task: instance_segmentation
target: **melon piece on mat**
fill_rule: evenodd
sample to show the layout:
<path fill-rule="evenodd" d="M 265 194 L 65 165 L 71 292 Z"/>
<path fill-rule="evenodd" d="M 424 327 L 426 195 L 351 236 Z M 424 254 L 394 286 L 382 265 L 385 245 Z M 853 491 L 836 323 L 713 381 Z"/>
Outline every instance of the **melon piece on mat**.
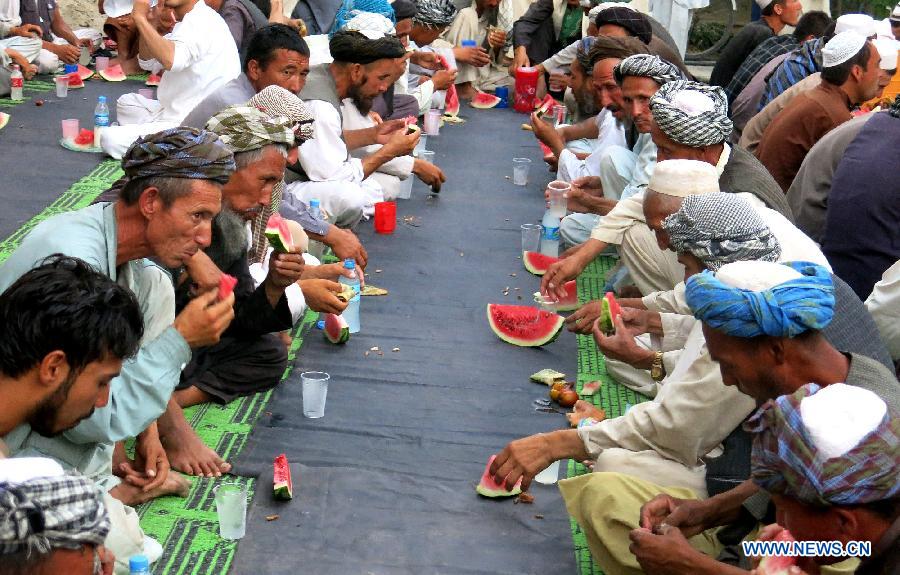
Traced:
<path fill-rule="evenodd" d="M 551 307 L 557 312 L 572 311 L 579 307 L 577 295 L 577 280 L 571 280 L 563 285 L 566 292 L 566 296 L 558 300 L 558 302 Z M 540 292 L 534 292 L 534 298 L 536 302 L 543 305 L 544 298 Z"/>
<path fill-rule="evenodd" d="M 159 86 L 161 81 L 161 74 L 150 74 L 144 84 L 151 87 Z"/>
<path fill-rule="evenodd" d="M 292 234 L 285 220 L 278 213 L 274 213 L 269 219 L 264 233 L 274 250 L 278 252 L 287 253 L 293 249 L 293 245 Z"/>
<path fill-rule="evenodd" d="M 612 292 L 607 292 L 601 301 L 601 307 L 600 326 L 602 331 L 607 334 L 612 334 L 616 332 L 615 320 L 621 313 L 621 308 L 617 302 Z"/>
<path fill-rule="evenodd" d="M 564 380 L 565 374 L 552 369 L 546 368 L 548 369 L 543 369 L 530 376 L 530 380 L 531 380 L 537 383 L 542 383 L 548 386 L 551 386 L 558 381 Z"/>
<path fill-rule="evenodd" d="M 763 558 L 755 572 L 759 575 L 788 575 L 790 571 L 790 567 L 795 566 L 797 562 L 795 557 L 787 556 L 768 556 Z M 773 541 L 777 541 L 794 542 L 795 540 L 788 530 L 784 529 L 774 537 Z"/>
<path fill-rule="evenodd" d="M 557 314 L 529 306 L 504 305 L 500 304 L 487 304 L 487 314 L 490 327 L 499 338 L 511 344 L 524 347 L 538 347 L 554 341 L 559 335 L 564 323 L 564 318 Z"/>
<path fill-rule="evenodd" d="M 550 265 L 560 260 L 557 258 L 545 255 L 538 252 L 524 252 L 523 257 L 523 262 L 527 271 L 535 275 L 540 276 L 544 275 L 548 269 Z"/>
<path fill-rule="evenodd" d="M 94 72 L 88 68 L 82 65 L 78 64 L 77 71 L 78 76 L 83 80 L 87 80 L 94 75 Z"/>
<path fill-rule="evenodd" d="M 238 282 L 238 281 L 235 277 L 228 274 L 223 274 L 220 278 L 217 299 L 220 301 L 225 299 L 232 294 L 234 289 Z"/>
<path fill-rule="evenodd" d="M 10 115 L 6 113 L 0 112 L 0 130 L 1 130 L 8 124 L 10 119 Z"/>
<path fill-rule="evenodd" d="M 493 95 L 482 92 L 478 92 L 472 99 L 470 103 L 470 107 L 481 109 L 487 109 L 496 107 L 502 100 L 500 98 Z"/>
<path fill-rule="evenodd" d="M 325 324 L 323 332 L 327 340 L 334 344 L 342 344 L 347 342 L 350 337 L 349 327 L 347 322 L 342 316 L 333 314 L 325 314 Z"/>
<path fill-rule="evenodd" d="M 281 454 L 274 459 L 274 474 L 273 495 L 276 500 L 291 500 L 293 496 L 292 493 L 292 478 L 289 464 L 286 458 L 285 454 Z"/>
<path fill-rule="evenodd" d="M 502 485 L 495 482 L 489 471 L 491 465 L 497 456 L 493 454 L 488 461 L 487 465 L 479 483 L 476 487 L 476 492 L 484 497 L 493 498 L 508 497 L 518 495 L 521 491 L 521 478 L 516 484 L 512 490 L 508 490 Z"/>
<path fill-rule="evenodd" d="M 98 73 L 105 80 L 113 82 L 118 82 L 123 81 L 127 78 L 120 65 L 116 64 L 108 67 Z"/>
<path fill-rule="evenodd" d="M 73 72 L 68 75 L 68 89 L 74 89 L 83 88 L 85 84 L 83 79 L 77 72 Z"/>

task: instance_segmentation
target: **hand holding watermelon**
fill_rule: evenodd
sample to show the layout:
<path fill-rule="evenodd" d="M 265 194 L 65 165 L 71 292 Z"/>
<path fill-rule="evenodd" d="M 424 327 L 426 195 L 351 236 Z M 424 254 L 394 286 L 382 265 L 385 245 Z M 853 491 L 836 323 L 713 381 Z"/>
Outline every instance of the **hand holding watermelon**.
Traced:
<path fill-rule="evenodd" d="M 601 319 L 595 322 L 593 330 L 594 339 L 604 356 L 610 358 L 621 361 L 640 369 L 650 369 L 655 352 L 640 346 L 634 340 L 634 333 L 625 325 L 622 316 L 618 315 L 615 319 L 615 335 L 605 335 L 600 325 Z"/>
<path fill-rule="evenodd" d="M 190 301 L 178 315 L 175 319 L 173 326 L 182 336 L 191 348 L 205 347 L 217 343 L 225 330 L 230 324 L 234 317 L 234 296 L 232 292 L 224 300 L 218 301 L 218 290 L 209 290 Z"/>

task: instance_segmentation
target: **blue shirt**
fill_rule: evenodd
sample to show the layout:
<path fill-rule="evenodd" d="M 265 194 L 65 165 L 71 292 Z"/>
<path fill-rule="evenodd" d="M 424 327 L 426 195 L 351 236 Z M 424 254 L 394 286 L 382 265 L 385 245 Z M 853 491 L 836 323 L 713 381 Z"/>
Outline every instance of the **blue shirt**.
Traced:
<path fill-rule="evenodd" d="M 817 37 L 802 44 L 774 71 L 767 81 L 767 86 L 759 105 L 758 110 L 762 110 L 767 104 L 783 92 L 803 79 L 822 70 L 821 48 L 825 45 L 823 39 Z"/>

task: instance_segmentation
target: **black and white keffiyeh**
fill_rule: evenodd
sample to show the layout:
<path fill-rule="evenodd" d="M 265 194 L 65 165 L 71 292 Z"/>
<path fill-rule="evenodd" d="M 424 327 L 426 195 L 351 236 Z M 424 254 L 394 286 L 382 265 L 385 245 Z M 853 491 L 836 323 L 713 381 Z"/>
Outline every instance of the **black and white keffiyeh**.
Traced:
<path fill-rule="evenodd" d="M 662 223 L 663 229 L 668 233 L 672 247 L 676 252 L 692 254 L 702 261 L 709 270 L 716 271 L 726 264 L 738 261 L 777 261 L 781 254 L 780 244 L 757 211 L 745 200 L 732 193 L 715 192 L 707 194 L 686 196 L 679 211 L 667 217 Z"/>
<path fill-rule="evenodd" d="M 685 79 L 684 75 L 677 67 L 655 55 L 645 54 L 638 54 L 624 59 L 614 67 L 614 74 L 616 82 L 621 85 L 624 76 L 638 76 L 651 78 L 661 85 L 678 80 Z"/>
<path fill-rule="evenodd" d="M 722 88 L 685 80 L 678 80 L 662 85 L 650 101 L 651 110 L 659 129 L 675 142 L 692 147 L 700 147 L 714 145 L 725 141 L 732 132 L 733 125 L 728 116 L 727 96 Z"/>
<path fill-rule="evenodd" d="M 418 0 L 416 3 L 416 13 L 413 18 L 413 22 L 420 25 L 435 28 L 443 28 L 451 25 L 457 13 L 457 8 L 451 0 Z"/>

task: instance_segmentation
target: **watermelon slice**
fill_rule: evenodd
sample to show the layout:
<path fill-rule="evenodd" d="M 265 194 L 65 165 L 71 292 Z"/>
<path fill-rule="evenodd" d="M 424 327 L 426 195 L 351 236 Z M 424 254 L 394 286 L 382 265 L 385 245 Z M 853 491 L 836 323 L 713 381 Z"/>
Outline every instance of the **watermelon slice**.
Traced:
<path fill-rule="evenodd" d="M 555 157 L 555 155 L 551 148 L 542 142 L 538 141 L 540 147 L 543 154 L 543 158 L 546 160 Z"/>
<path fill-rule="evenodd" d="M 10 119 L 10 115 L 6 113 L 0 112 L 0 130 L 1 130 L 8 124 Z"/>
<path fill-rule="evenodd" d="M 559 299 L 556 304 L 552 305 L 553 311 L 562 312 L 573 311 L 579 307 L 577 295 L 577 280 L 571 280 L 563 285 L 567 295 L 563 298 Z M 543 306 L 543 295 L 539 292 L 535 292 L 534 297 L 535 301 Z"/>
<path fill-rule="evenodd" d="M 78 136 L 74 139 L 74 143 L 81 146 L 92 146 L 94 141 L 94 130 L 84 129 L 84 128 L 80 130 Z"/>
<path fill-rule="evenodd" d="M 548 93 L 544 99 L 537 102 L 535 112 L 538 118 L 541 118 L 552 110 L 553 106 L 560 104 L 552 97 Z"/>
<path fill-rule="evenodd" d="M 455 85 L 449 88 L 446 92 L 445 101 L 445 108 L 444 115 L 458 116 L 460 109 L 460 102 Z"/>
<path fill-rule="evenodd" d="M 83 80 L 86 80 L 90 78 L 94 75 L 94 72 L 88 68 L 82 65 L 78 64 L 77 71 L 78 76 Z"/>
<path fill-rule="evenodd" d="M 326 314 L 324 322 L 324 334 L 327 340 L 334 344 L 341 344 L 345 343 L 349 340 L 350 336 L 349 326 L 346 320 L 342 316 L 333 314 Z"/>
<path fill-rule="evenodd" d="M 225 299 L 233 293 L 234 288 L 238 282 L 236 278 L 228 274 L 223 274 L 220 278 L 217 299 L 220 301 Z"/>
<path fill-rule="evenodd" d="M 161 82 L 161 74 L 150 74 L 144 84 L 151 87 L 159 86 Z"/>
<path fill-rule="evenodd" d="M 538 347 L 552 342 L 559 336 L 565 319 L 558 314 L 528 306 L 488 304 L 487 309 L 488 320 L 491 328 L 500 339 L 514 345 L 525 347 Z"/>
<path fill-rule="evenodd" d="M 123 71 L 121 65 L 115 64 L 99 72 L 99 74 L 104 80 L 112 82 L 118 82 L 123 81 L 127 78 Z"/>
<path fill-rule="evenodd" d="M 292 478 L 289 464 L 286 458 L 285 454 L 281 454 L 274 459 L 274 474 L 273 495 L 276 500 L 291 500 L 293 496 L 292 493 Z"/>
<path fill-rule="evenodd" d="M 81 77 L 77 72 L 73 72 L 68 75 L 68 89 L 74 89 L 83 88 L 85 84 L 84 85 L 84 81 Z"/>
<path fill-rule="evenodd" d="M 788 575 L 791 566 L 795 566 L 797 562 L 796 557 L 786 556 L 766 556 L 761 561 L 755 572 L 759 575 Z M 787 529 L 783 529 L 774 537 L 773 541 L 781 541 L 794 542 L 794 538 Z"/>
<path fill-rule="evenodd" d="M 560 260 L 554 257 L 545 255 L 538 252 L 523 252 L 523 262 L 527 271 L 535 275 L 540 276 L 544 275 L 549 268 L 550 265 Z"/>
<path fill-rule="evenodd" d="M 497 498 L 514 496 L 521 493 L 521 478 L 516 484 L 512 490 L 508 490 L 502 485 L 495 482 L 489 471 L 491 465 L 497 456 L 493 454 L 488 461 L 487 465 L 479 483 L 476 487 L 476 492 L 480 495 L 490 498 Z"/>
<path fill-rule="evenodd" d="M 478 92 L 472 99 L 470 103 L 470 107 L 481 109 L 488 109 L 496 107 L 502 100 L 502 99 L 493 95 L 482 92 Z"/>
<path fill-rule="evenodd" d="M 293 242 L 291 232 L 287 225 L 286 221 L 278 213 L 274 213 L 269 219 L 264 233 L 270 243 L 275 251 L 283 253 L 289 253 L 293 248 Z"/>
<path fill-rule="evenodd" d="M 615 320 L 621 313 L 621 308 L 617 302 L 612 292 L 607 292 L 601 301 L 601 306 L 600 326 L 602 331 L 606 334 L 614 334 L 616 330 L 615 324 Z"/>

